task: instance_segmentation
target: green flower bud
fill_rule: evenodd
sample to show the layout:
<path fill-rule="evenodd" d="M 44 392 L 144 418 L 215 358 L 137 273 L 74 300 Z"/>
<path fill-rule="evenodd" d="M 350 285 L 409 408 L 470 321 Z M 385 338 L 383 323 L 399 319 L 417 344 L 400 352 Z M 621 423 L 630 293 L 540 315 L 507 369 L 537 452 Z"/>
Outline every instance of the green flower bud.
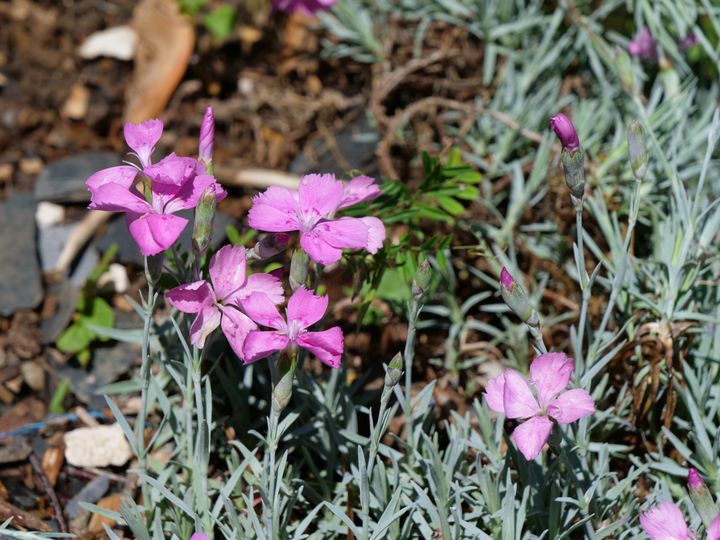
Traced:
<path fill-rule="evenodd" d="M 432 280 L 432 267 L 427 259 L 420 263 L 415 273 L 412 285 L 412 293 L 415 298 L 418 299 L 426 293 L 430 287 Z"/>
<path fill-rule="evenodd" d="M 210 184 L 203 192 L 195 209 L 195 215 L 193 232 L 192 237 L 192 246 L 196 256 L 198 257 L 205 253 L 209 247 L 213 226 L 213 222 L 217 204 L 217 194 L 214 186 Z"/>
<path fill-rule="evenodd" d="M 296 365 L 296 348 L 285 349 L 281 354 L 272 372 L 272 382 L 273 386 L 272 393 L 272 407 L 273 413 L 278 417 L 287 406 L 292 396 L 294 376 Z"/>
<path fill-rule="evenodd" d="M 631 58 L 625 49 L 617 48 L 615 58 L 615 65 L 621 85 L 628 94 L 633 94 L 635 85 L 634 76 Z"/>
<path fill-rule="evenodd" d="M 627 132 L 627 141 L 631 167 L 635 177 L 638 181 L 642 181 L 647 170 L 648 160 L 648 154 L 645 142 L 645 130 L 642 124 L 638 120 L 634 120 L 628 127 Z"/>
<path fill-rule="evenodd" d="M 565 181 L 572 195 L 578 199 L 583 199 L 585 187 L 584 162 L 584 152 L 582 147 L 578 147 L 572 151 L 563 148 L 561 158 L 565 175 Z"/>
<path fill-rule="evenodd" d="M 395 386 L 399 381 L 403 373 L 403 359 L 402 354 L 398 352 L 390 362 L 387 368 L 385 377 L 384 386 L 389 389 Z"/>
<path fill-rule="evenodd" d="M 164 252 L 161 252 L 155 255 L 147 256 L 145 259 L 145 268 L 146 280 L 150 283 L 157 284 L 162 274 L 165 257 Z"/>
<path fill-rule="evenodd" d="M 293 254 L 291 261 L 289 279 L 291 288 L 294 292 L 298 288 L 307 286 L 309 258 L 306 252 L 298 247 Z"/>

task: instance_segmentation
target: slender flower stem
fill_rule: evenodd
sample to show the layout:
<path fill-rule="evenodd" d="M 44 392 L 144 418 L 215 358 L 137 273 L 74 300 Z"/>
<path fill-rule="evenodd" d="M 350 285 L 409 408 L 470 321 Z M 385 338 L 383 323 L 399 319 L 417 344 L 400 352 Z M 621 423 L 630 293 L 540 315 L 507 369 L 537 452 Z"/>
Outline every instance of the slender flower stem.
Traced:
<path fill-rule="evenodd" d="M 412 396 L 411 392 L 412 380 L 412 371 L 415 349 L 415 339 L 417 319 L 422 308 L 422 304 L 414 294 L 408 306 L 408 331 L 403 356 L 404 360 L 405 380 L 404 413 L 407 430 L 407 441 L 410 448 L 414 448 L 414 414 L 412 404 Z"/>
<path fill-rule="evenodd" d="M 148 285 L 147 297 L 143 300 L 145 312 L 141 359 L 141 404 L 140 411 L 135 424 L 135 434 L 138 444 L 138 459 L 140 472 L 144 474 L 147 469 L 147 450 L 145 446 L 145 439 L 144 432 L 148 410 L 148 394 L 151 372 L 150 339 L 150 332 L 153 319 L 153 313 L 157 297 L 149 271 L 147 258 L 145 258 L 145 268 Z M 144 505 L 150 504 L 147 484 L 142 480 L 141 489 Z"/>

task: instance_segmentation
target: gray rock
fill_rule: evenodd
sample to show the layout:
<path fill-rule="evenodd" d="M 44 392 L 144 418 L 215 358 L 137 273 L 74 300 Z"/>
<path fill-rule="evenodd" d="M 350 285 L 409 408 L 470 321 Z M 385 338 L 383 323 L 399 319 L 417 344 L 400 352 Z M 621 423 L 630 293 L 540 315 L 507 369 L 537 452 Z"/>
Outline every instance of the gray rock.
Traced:
<path fill-rule="evenodd" d="M 31 193 L 14 193 L 0 207 L 0 315 L 8 316 L 18 309 L 31 309 L 37 307 L 43 297 L 43 292 L 40 268 L 36 251 L 35 200 Z"/>
<path fill-rule="evenodd" d="M 380 134 L 370 125 L 365 116 L 360 116 L 359 118 L 339 132 L 333 136 L 334 148 L 330 148 L 322 137 L 312 140 L 290 164 L 289 171 L 294 174 L 301 175 L 320 172 L 334 174 L 339 177 L 344 177 L 349 170 L 358 170 L 369 176 L 375 176 L 379 173 L 375 158 L 375 149 Z M 339 162 L 336 153 L 341 155 L 345 163 Z"/>
<path fill-rule="evenodd" d="M 95 503 L 103 497 L 110 487 L 110 483 L 108 477 L 104 476 L 97 476 L 90 481 L 69 501 L 65 507 L 65 511 L 69 519 L 76 519 L 82 510 L 80 503 Z"/>
<path fill-rule="evenodd" d="M 81 153 L 55 161 L 47 165 L 35 181 L 35 198 L 40 201 L 63 202 L 86 202 L 90 201 L 90 195 L 85 185 L 87 178 L 98 170 L 123 164 L 117 155 L 111 152 L 94 151 Z"/>
<path fill-rule="evenodd" d="M 56 372 L 59 377 L 68 379 L 71 390 L 75 397 L 92 409 L 100 409 L 106 405 L 104 398 L 97 393 L 100 388 L 115 381 L 132 367 L 141 354 L 140 348 L 136 345 L 124 343 L 119 343 L 113 346 L 96 348 L 93 352 L 92 366 L 89 372 L 85 369 L 67 364 L 56 366 Z"/>
<path fill-rule="evenodd" d="M 57 296 L 57 311 L 51 316 L 42 321 L 40 330 L 41 334 L 41 342 L 44 344 L 50 344 L 55 342 L 62 332 L 69 324 L 75 311 L 75 307 L 80 288 L 75 286 L 68 280 L 64 280 L 48 288 L 48 294 Z"/>
<path fill-rule="evenodd" d="M 125 264 L 134 264 L 140 267 L 144 266 L 143 257 L 137 245 L 128 231 L 124 215 L 119 215 L 110 221 L 106 231 L 97 241 L 97 245 L 103 253 L 112 243 L 118 243 L 118 252 L 116 256 L 116 261 Z M 221 212 L 217 212 L 214 219 L 211 245 L 214 249 L 222 244 L 226 237 L 225 230 L 228 225 L 239 225 L 234 219 Z M 184 210 L 176 214 L 189 220 L 179 239 L 181 253 L 191 251 L 191 239 L 193 227 L 193 210 Z"/>

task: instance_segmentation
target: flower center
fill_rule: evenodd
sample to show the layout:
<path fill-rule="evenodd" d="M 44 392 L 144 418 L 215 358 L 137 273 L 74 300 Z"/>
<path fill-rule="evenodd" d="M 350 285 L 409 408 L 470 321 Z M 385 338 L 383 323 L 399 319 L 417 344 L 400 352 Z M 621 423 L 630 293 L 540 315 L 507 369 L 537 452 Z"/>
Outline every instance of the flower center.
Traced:
<path fill-rule="evenodd" d="M 303 328 L 298 320 L 289 320 L 287 327 L 287 334 L 288 338 L 291 342 L 295 342 L 299 336 L 303 332 Z"/>

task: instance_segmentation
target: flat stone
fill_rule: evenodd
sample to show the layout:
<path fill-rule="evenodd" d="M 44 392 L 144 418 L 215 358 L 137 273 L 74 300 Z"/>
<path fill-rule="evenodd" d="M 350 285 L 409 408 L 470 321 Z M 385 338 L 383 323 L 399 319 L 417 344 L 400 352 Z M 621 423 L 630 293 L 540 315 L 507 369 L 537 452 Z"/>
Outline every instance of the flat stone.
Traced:
<path fill-rule="evenodd" d="M 47 318 L 42 320 L 40 329 L 41 335 L 41 342 L 44 344 L 50 344 L 55 342 L 65 328 L 69 325 L 75 310 L 76 303 L 80 288 L 76 286 L 69 280 L 64 280 L 51 286 L 48 290 L 48 294 L 56 296 L 57 300 L 57 308 L 54 314 Z"/>
<path fill-rule="evenodd" d="M 109 479 L 105 476 L 97 476 L 91 480 L 69 501 L 65 507 L 65 511 L 69 519 L 75 519 L 83 510 L 79 503 L 89 503 L 94 504 L 107 492 L 110 486 Z"/>
<path fill-rule="evenodd" d="M 370 125 L 365 116 L 361 116 L 342 130 L 333 135 L 333 149 L 329 146 L 322 137 L 314 138 L 291 163 L 289 169 L 291 173 L 298 175 L 321 172 L 334 174 L 339 177 L 344 177 L 349 170 L 356 170 L 367 176 L 377 176 L 379 172 L 376 164 L 375 151 L 379 135 L 377 131 Z M 337 159 L 337 152 L 341 155 L 345 163 Z"/>
<path fill-rule="evenodd" d="M 59 377 L 67 379 L 71 390 L 75 397 L 92 409 L 100 409 L 106 405 L 104 398 L 97 393 L 98 389 L 119 379 L 119 377 L 127 372 L 141 353 L 138 346 L 125 343 L 119 343 L 114 346 L 97 348 L 93 350 L 92 368 L 89 372 L 83 368 L 73 366 L 69 364 L 56 366 L 56 372 Z"/>
<path fill-rule="evenodd" d="M 72 202 L 81 203 L 90 201 L 90 194 L 85 185 L 87 178 L 100 169 L 121 165 L 121 161 L 117 155 L 111 152 L 97 151 L 84 152 L 49 163 L 35 181 L 35 198 L 40 201 L 61 202 Z"/>
<path fill-rule="evenodd" d="M 118 244 L 118 250 L 115 261 L 125 264 L 132 264 L 142 267 L 144 263 L 142 255 L 137 244 L 128 231 L 124 215 L 119 215 L 110 220 L 106 231 L 97 241 L 98 248 L 103 252 L 114 243 Z M 238 225 L 237 221 L 222 212 L 216 212 L 213 224 L 213 233 L 211 239 L 211 247 L 218 248 L 226 238 L 225 230 L 228 225 Z M 175 214 L 189 220 L 179 239 L 181 253 L 191 251 L 191 241 L 193 226 L 193 210 L 184 210 Z"/>
<path fill-rule="evenodd" d="M 43 297 L 43 292 L 40 268 L 36 251 L 35 200 L 31 193 L 13 193 L 0 207 L 0 268 L 0 315 L 8 316 L 19 309 L 32 309 L 38 306 Z"/>

